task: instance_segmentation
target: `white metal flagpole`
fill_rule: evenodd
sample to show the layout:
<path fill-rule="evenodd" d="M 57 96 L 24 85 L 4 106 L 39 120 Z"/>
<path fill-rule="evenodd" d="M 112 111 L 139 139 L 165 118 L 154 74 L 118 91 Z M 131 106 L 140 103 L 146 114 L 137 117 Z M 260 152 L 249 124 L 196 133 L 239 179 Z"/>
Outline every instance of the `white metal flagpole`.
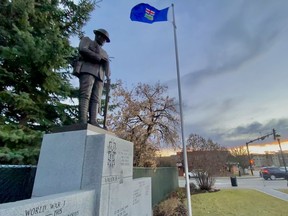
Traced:
<path fill-rule="evenodd" d="M 177 42 L 176 27 L 174 9 L 174 4 L 172 4 L 173 22 L 172 21 L 174 32 L 175 51 L 176 59 L 177 78 L 178 84 L 178 92 L 179 98 L 180 116 L 181 132 L 181 136 L 183 148 L 184 167 L 185 169 L 186 188 L 187 200 L 187 204 L 189 216 L 192 216 L 192 209 L 190 192 L 190 188 L 188 171 L 188 167 L 187 152 L 185 142 L 184 132 L 183 123 L 183 119 L 182 100 L 181 88 L 180 75 L 179 66 L 178 49 Z"/>

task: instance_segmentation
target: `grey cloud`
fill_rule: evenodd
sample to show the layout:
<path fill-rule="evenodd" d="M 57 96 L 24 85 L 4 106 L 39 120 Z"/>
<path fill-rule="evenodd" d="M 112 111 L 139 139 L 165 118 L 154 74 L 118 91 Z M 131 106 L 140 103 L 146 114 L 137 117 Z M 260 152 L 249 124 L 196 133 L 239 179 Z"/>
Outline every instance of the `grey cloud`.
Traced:
<path fill-rule="evenodd" d="M 234 146 L 245 145 L 246 142 L 271 133 L 273 128 L 275 129 L 277 133 L 281 135 L 282 139 L 288 139 L 288 118 L 284 118 L 282 119 L 273 119 L 266 123 L 254 122 L 250 124 L 246 125 L 240 125 L 237 127 L 230 130 L 223 131 L 223 129 L 218 128 L 211 131 L 205 130 L 205 126 L 201 123 L 197 123 L 185 124 L 185 133 L 188 137 L 189 134 L 194 133 L 201 135 L 202 137 L 209 138 L 223 146 L 230 147 Z M 274 138 L 270 135 L 270 142 Z"/>
<path fill-rule="evenodd" d="M 242 65 L 260 55 L 272 46 L 281 32 L 287 28 L 288 17 L 287 10 L 283 10 L 280 5 L 275 8 L 272 1 L 257 1 L 254 4 L 249 1 L 243 1 L 242 7 L 231 17 L 227 17 L 227 21 L 211 36 L 210 45 L 208 56 L 209 62 L 204 68 L 196 71 L 192 71 L 181 78 L 183 85 L 190 89 L 194 88 L 207 78 L 213 76 L 230 72 L 233 72 Z M 175 87 L 176 86 L 171 84 L 175 81 L 170 81 L 167 85 Z M 263 7 L 271 7 L 271 10 L 267 9 L 262 12 Z M 286 3 L 282 6 L 288 8 Z"/>
<path fill-rule="evenodd" d="M 212 77 L 227 73 L 238 73 L 237 69 L 252 60 L 260 56 L 273 47 L 273 46 L 282 35 L 283 32 L 287 31 L 288 15 L 288 0 L 282 0 L 274 1 L 268 0 L 244 0 L 239 8 L 235 7 L 230 9 L 238 12 L 231 12 L 229 17 L 225 17 L 226 21 L 219 27 L 212 28 L 217 30 L 212 33 L 210 39 L 204 42 L 203 47 L 207 51 L 206 55 L 208 63 L 200 69 L 191 71 L 187 74 L 181 77 L 182 87 L 184 94 L 188 94 L 196 88 L 200 86 L 202 82 Z M 206 138 L 210 138 L 215 141 L 226 146 L 242 145 L 249 140 L 265 134 L 271 132 L 273 128 L 284 137 L 288 138 L 288 119 L 274 119 L 266 123 L 260 122 L 256 122 L 246 125 L 241 125 L 232 129 L 214 128 L 212 131 L 207 129 L 210 124 L 218 120 L 220 122 L 221 118 L 225 115 L 225 111 L 233 110 L 237 104 L 237 100 L 231 99 L 224 101 L 208 101 L 204 103 L 196 103 L 192 100 L 192 105 L 185 107 L 185 113 L 192 109 L 195 114 L 198 110 L 207 111 L 207 116 L 202 122 L 189 121 L 185 122 L 185 134 L 196 133 Z M 170 89 L 178 87 L 174 79 L 166 83 Z M 218 4 L 223 4 L 221 0 Z"/>
<path fill-rule="evenodd" d="M 254 122 L 248 125 L 243 126 L 239 126 L 231 130 L 225 134 L 220 135 L 222 140 L 224 140 L 228 138 L 239 137 L 247 137 L 239 140 L 235 139 L 234 141 L 229 144 L 233 144 L 232 145 L 235 143 L 239 145 L 239 143 L 245 143 L 250 140 L 252 139 L 252 140 L 265 135 L 270 134 L 271 134 L 273 129 L 275 129 L 277 133 L 281 135 L 282 138 L 287 139 L 288 135 L 288 121 L 287 117 L 282 119 L 273 119 L 266 123 Z M 273 138 L 272 135 L 271 138 Z"/>
<path fill-rule="evenodd" d="M 253 134 L 257 133 L 259 134 L 265 132 L 272 132 L 272 130 L 273 128 L 281 133 L 282 132 L 283 134 L 287 134 L 288 124 L 288 119 L 284 118 L 282 119 L 273 119 L 268 122 L 264 124 L 258 122 L 254 122 L 248 125 L 244 126 L 239 126 L 231 131 L 230 136 L 236 135 L 239 134 Z"/>
<path fill-rule="evenodd" d="M 211 124 L 211 122 L 218 121 L 228 112 L 235 109 L 239 104 L 243 102 L 244 101 L 237 97 L 233 97 L 235 98 L 227 98 L 223 100 L 219 100 L 218 98 L 215 98 L 215 100 L 211 100 L 200 103 L 193 104 L 188 106 L 184 106 L 184 112 L 189 113 L 189 110 L 193 110 L 194 113 L 197 113 L 199 111 L 204 112 L 208 115 L 207 116 L 201 123 L 202 125 Z"/>
<path fill-rule="evenodd" d="M 265 126 L 258 122 L 254 122 L 250 124 L 245 126 L 238 126 L 237 128 L 233 129 L 229 136 L 237 135 L 242 134 L 253 134 L 261 132 L 265 127 Z"/>

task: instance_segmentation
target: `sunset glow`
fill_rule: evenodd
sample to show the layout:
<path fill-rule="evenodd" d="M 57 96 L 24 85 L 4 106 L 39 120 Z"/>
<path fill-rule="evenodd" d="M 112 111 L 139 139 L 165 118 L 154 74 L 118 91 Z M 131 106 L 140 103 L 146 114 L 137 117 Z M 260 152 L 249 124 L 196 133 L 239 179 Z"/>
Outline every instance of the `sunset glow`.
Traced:
<path fill-rule="evenodd" d="M 249 147 L 249 153 L 252 154 L 264 154 L 267 152 L 279 152 L 280 150 L 279 145 L 277 141 L 270 143 L 252 144 L 250 142 Z M 173 155 L 176 155 L 176 152 L 181 150 L 180 148 L 175 150 L 176 149 L 170 148 L 163 148 L 158 152 L 158 156 L 165 157 Z M 280 142 L 282 149 L 283 152 L 288 152 L 288 140 L 282 140 L 284 141 L 280 141 Z M 244 148 L 246 149 L 246 147 L 244 144 Z"/>
<path fill-rule="evenodd" d="M 256 144 L 249 144 L 249 152 L 252 154 L 265 154 L 265 152 L 276 152 L 280 151 L 279 145 L 276 141 L 272 143 Z M 280 141 L 281 146 L 283 151 L 288 151 L 288 140 L 282 140 L 284 141 Z"/>

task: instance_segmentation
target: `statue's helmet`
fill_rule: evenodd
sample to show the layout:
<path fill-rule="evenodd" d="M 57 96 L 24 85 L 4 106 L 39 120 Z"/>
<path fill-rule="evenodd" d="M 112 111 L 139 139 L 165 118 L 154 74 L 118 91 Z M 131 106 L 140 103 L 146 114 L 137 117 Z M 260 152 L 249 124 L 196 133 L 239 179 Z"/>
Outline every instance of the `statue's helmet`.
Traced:
<path fill-rule="evenodd" d="M 98 29 L 93 31 L 95 35 L 100 34 L 102 35 L 106 38 L 106 42 L 109 43 L 110 42 L 109 33 L 104 29 Z"/>

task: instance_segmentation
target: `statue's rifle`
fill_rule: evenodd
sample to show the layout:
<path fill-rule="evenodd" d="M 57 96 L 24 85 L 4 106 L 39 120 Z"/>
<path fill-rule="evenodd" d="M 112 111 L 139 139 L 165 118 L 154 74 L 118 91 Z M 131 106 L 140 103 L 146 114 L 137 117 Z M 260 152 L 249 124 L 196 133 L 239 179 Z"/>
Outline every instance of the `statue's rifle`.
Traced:
<path fill-rule="evenodd" d="M 110 81 L 111 82 L 110 78 L 107 78 L 105 85 L 105 98 L 104 113 L 103 128 L 106 129 L 107 129 L 107 125 L 106 127 L 107 122 L 107 118 L 108 108 L 110 96 L 109 97 L 110 89 L 110 83 L 111 85 Z"/>

